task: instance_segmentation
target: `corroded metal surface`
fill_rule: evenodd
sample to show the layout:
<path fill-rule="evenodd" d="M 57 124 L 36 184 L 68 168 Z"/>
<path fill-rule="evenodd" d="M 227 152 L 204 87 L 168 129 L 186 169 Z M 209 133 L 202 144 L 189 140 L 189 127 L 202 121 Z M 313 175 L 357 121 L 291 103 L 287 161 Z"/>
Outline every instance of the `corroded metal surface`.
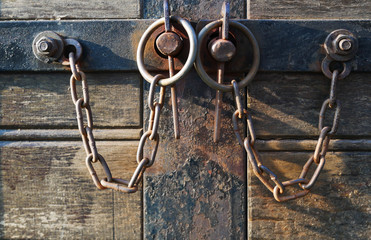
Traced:
<path fill-rule="evenodd" d="M 154 20 L 108 20 L 104 21 L 22 21 L 13 22 L 9 21 L 0 22 L 0 35 L 9 37 L 0 39 L 0 71 L 60 71 L 65 70 L 62 66 L 46 64 L 36 61 L 31 48 L 32 41 L 37 34 L 46 30 L 53 31 L 66 37 L 76 38 L 82 45 L 84 51 L 82 68 L 86 71 L 110 70 L 115 71 L 132 71 L 137 69 L 135 54 L 139 40 L 143 33 Z M 242 20 L 238 21 L 250 29 L 258 40 L 261 51 L 261 62 L 259 70 L 266 71 L 294 71 L 321 72 L 320 62 L 325 54 L 321 46 L 329 33 L 335 29 L 344 28 L 351 30 L 359 39 L 359 50 L 353 66 L 354 71 L 371 71 L 371 66 L 367 60 L 371 54 L 371 34 L 369 30 L 369 21 L 343 20 L 333 20 L 329 21 L 315 20 L 310 21 L 300 20 L 281 21 L 277 20 Z M 232 61 L 226 64 L 226 72 L 246 72 L 251 66 L 252 52 L 248 40 L 239 39 L 239 35 L 231 26 L 230 31 L 232 37 L 236 38 L 236 48 L 243 46 L 246 50 L 238 50 L 235 57 L 239 61 Z M 154 33 L 145 52 L 145 59 L 151 59 L 145 63 L 152 70 L 168 70 L 167 58 L 159 56 L 157 52 L 152 50 L 155 39 L 165 28 L 160 29 Z M 182 51 L 177 56 L 180 60 L 174 62 L 175 70 L 180 69 L 188 55 L 189 50 L 185 39 Z M 208 65 L 205 69 L 212 70 L 216 62 L 211 56 L 205 55 Z M 175 32 L 183 39 L 188 38 L 180 26 L 173 26 L 182 33 Z M 202 29 L 208 22 L 201 21 L 196 29 Z"/>
<path fill-rule="evenodd" d="M 158 150 L 156 164 L 146 171 L 144 178 L 144 233 L 145 239 L 244 239 L 246 235 L 246 210 L 245 206 L 246 202 L 245 165 L 243 149 L 235 142 L 231 122 L 226 115 L 233 113 L 232 101 L 234 96 L 228 93 L 223 96 L 223 101 L 229 103 L 223 106 L 221 126 L 223 131 L 219 145 L 213 142 L 213 131 L 214 101 L 215 93 L 198 78 L 194 71 L 178 83 L 178 92 L 180 129 L 183 134 L 179 140 L 175 140 L 172 135 L 171 118 L 171 113 L 166 106 L 170 102 L 166 102 L 161 120 L 161 146 Z M 144 87 L 148 89 L 147 83 Z M 145 113 L 149 110 L 145 109 Z"/>
<path fill-rule="evenodd" d="M 242 180 L 227 171 L 221 166 L 214 161 L 195 156 L 182 161 L 182 165 L 177 170 L 154 176 L 146 176 L 145 195 L 144 201 L 145 205 L 144 213 L 145 213 L 144 231 L 145 239 L 244 239 L 246 221 L 245 216 L 246 212 L 244 195 L 246 186 Z"/>

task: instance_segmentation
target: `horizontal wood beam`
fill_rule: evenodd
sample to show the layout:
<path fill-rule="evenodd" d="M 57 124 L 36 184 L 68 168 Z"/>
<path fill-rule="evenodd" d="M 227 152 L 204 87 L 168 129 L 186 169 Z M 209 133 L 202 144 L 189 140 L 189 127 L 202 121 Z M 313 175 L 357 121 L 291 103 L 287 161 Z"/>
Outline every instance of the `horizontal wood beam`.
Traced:
<path fill-rule="evenodd" d="M 258 150 L 263 151 L 314 151 L 318 140 L 304 140 L 286 139 L 284 140 L 257 140 L 256 146 Z M 359 139 L 355 140 L 343 139 L 331 139 L 329 146 L 329 150 L 332 151 L 371 151 L 371 139 Z"/>
<path fill-rule="evenodd" d="M 78 129 L 74 130 L 70 129 L 4 129 L 0 131 L 0 140 L 12 141 L 25 140 L 68 140 L 80 140 L 81 138 L 80 134 Z M 141 129 L 94 129 L 94 136 L 96 140 L 139 140 L 141 133 Z"/>
<path fill-rule="evenodd" d="M 32 140 L 38 141 L 51 140 L 74 140 L 78 141 L 81 138 L 78 130 L 68 129 L 2 129 L 0 132 L 0 141 L 9 141 Z M 318 140 L 306 139 L 299 140 L 295 139 L 272 139 L 270 140 L 257 140 L 256 143 L 257 148 L 261 151 L 312 151 L 316 146 Z M 97 140 L 139 140 L 141 135 L 142 129 L 94 129 L 94 135 Z M 371 139 L 332 139 L 329 146 L 329 150 L 336 151 L 371 151 Z"/>
<path fill-rule="evenodd" d="M 31 46 L 34 38 L 38 33 L 48 30 L 56 32 L 61 35 L 76 39 L 82 44 L 84 52 L 82 64 L 82 68 L 87 71 L 137 71 L 136 56 L 137 45 L 142 34 L 154 20 L 102 20 L 80 21 L 9 21 L 0 22 L 0 33 L 2 37 L 0 41 L 0 71 L 63 71 L 67 69 L 59 64 L 48 64 L 41 62 L 34 57 Z M 369 29 L 369 21 L 355 20 L 332 20 L 328 21 L 318 20 L 238 20 L 251 29 L 259 43 L 261 55 L 260 71 L 307 72 L 321 72 L 320 64 L 325 55 L 321 46 L 324 42 L 327 35 L 335 29 L 347 29 L 355 34 L 359 39 L 359 50 L 352 70 L 362 72 L 371 70 L 369 62 L 371 54 L 371 33 Z M 167 70 L 167 65 L 162 58 L 154 51 L 151 43 L 146 47 L 151 49 L 144 55 L 148 61 L 148 68 L 154 70 Z M 227 66 L 230 72 L 243 72 L 250 67 L 249 52 L 243 52 L 249 44 L 246 40 L 241 46 L 237 46 L 238 51 L 244 55 L 247 60 L 243 65 Z M 175 64 L 178 69 L 182 66 L 182 59 Z M 204 26 L 207 22 L 203 21 L 198 24 L 198 29 Z"/>
<path fill-rule="evenodd" d="M 35 1 L 21 0 L 1 0 L 0 19 L 20 20 L 21 19 L 88 19 L 131 18 L 140 18 L 141 12 L 140 0 L 112 0 L 108 1 L 94 0 L 81 0 L 77 1 L 71 0 L 56 1 L 42 0 Z"/>

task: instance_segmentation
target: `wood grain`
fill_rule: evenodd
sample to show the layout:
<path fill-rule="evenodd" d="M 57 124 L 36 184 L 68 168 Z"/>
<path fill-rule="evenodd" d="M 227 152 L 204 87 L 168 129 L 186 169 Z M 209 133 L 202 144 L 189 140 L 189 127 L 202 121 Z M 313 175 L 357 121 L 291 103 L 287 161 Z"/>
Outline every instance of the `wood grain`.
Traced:
<path fill-rule="evenodd" d="M 368 239 L 371 234 L 371 230 L 369 226 L 371 218 L 369 207 L 371 203 L 370 181 L 371 157 L 371 152 L 329 152 L 326 158 L 326 164 L 320 175 L 316 184 L 308 195 L 303 198 L 282 203 L 276 202 L 268 189 L 249 171 L 249 238 L 254 239 Z M 298 152 L 263 152 L 261 154 L 264 164 L 277 174 L 282 181 L 297 178 L 303 165 L 312 153 Z M 287 192 L 300 191 L 299 187 L 294 186 L 286 188 Z"/>
<path fill-rule="evenodd" d="M 14 141 L 17 140 L 36 140 L 40 141 L 49 140 L 81 140 L 81 136 L 77 128 L 74 130 L 68 129 L 9 129 L 0 130 L 0 140 Z M 95 129 L 93 132 L 96 140 L 139 140 L 141 133 L 141 129 Z"/>
<path fill-rule="evenodd" d="M 43 19 L 51 20 L 52 19 L 93 19 L 126 18 L 140 18 L 140 0 L 112 0 L 108 1 L 90 0 L 81 0 L 77 1 L 67 0 L 50 1 L 46 0 L 29 1 L 25 0 L 2 0 L 0 6 L 0 19 L 20 20 Z"/>
<path fill-rule="evenodd" d="M 282 140 L 275 139 L 271 140 L 257 140 L 256 145 L 257 149 L 264 151 L 313 151 L 317 144 L 318 140 L 310 140 L 304 139 L 300 140 L 294 139 L 284 139 Z M 347 139 L 331 139 L 328 150 L 333 151 L 333 150 L 340 151 L 371 151 L 371 139 L 353 139 L 355 140 Z"/>
<path fill-rule="evenodd" d="M 97 238 L 112 239 L 141 239 L 141 195 L 140 191 L 134 194 L 115 193 L 110 190 L 98 190 L 93 183 L 85 165 L 85 154 L 80 142 L 49 142 L 0 142 L 0 238 L 5 239 L 15 238 L 20 239 L 40 239 L 44 238 L 63 239 L 93 239 Z M 135 158 L 137 141 L 121 142 L 97 142 L 97 145 L 100 152 L 105 158 L 111 169 L 113 176 L 129 179 L 137 164 Z M 94 164 L 99 176 L 103 177 L 101 168 Z"/>
<path fill-rule="evenodd" d="M 250 107 L 252 112 L 254 127 L 259 138 L 280 138 L 284 137 L 291 138 L 294 136 L 301 136 L 317 138 L 319 133 L 318 128 L 318 122 L 319 114 L 323 101 L 329 97 L 330 85 L 330 80 L 320 74 L 277 73 L 275 74 L 259 74 L 250 85 L 249 90 L 251 97 Z M 342 107 L 340 118 L 339 127 L 336 137 L 349 138 L 360 136 L 371 136 L 371 129 L 369 124 L 371 121 L 371 95 L 370 97 L 371 87 L 369 83 L 370 74 L 360 74 L 352 73 L 345 80 L 338 81 L 337 92 L 337 98 L 341 101 Z M 326 116 L 327 121 L 326 124 L 330 124 L 333 118 L 332 112 L 329 110 Z"/>
<path fill-rule="evenodd" d="M 308 0 L 304 1 L 296 0 L 247 0 L 247 17 L 251 19 L 369 19 L 369 14 L 371 10 L 371 2 L 367 0 L 356 0 L 358 1 L 348 0 L 335 1 L 327 0 Z"/>
<path fill-rule="evenodd" d="M 216 0 L 212 1 L 204 0 L 193 0 L 187 1 L 177 0 L 173 0 L 168 3 L 170 3 L 171 15 L 178 16 L 195 21 L 203 19 L 210 19 L 212 20 L 221 18 L 221 8 L 224 0 Z M 155 0 L 148 0 L 143 2 L 143 18 L 154 18 L 154 19 L 163 17 L 163 2 Z M 231 18 L 246 18 L 246 1 L 240 0 L 230 1 L 230 14 Z"/>
<path fill-rule="evenodd" d="M 69 87 L 69 82 L 70 74 L 59 73 L 37 74 L 1 74 L 0 79 L 0 126 L 4 128 L 70 128 L 77 129 L 75 108 L 71 99 Z M 92 74 L 88 73 L 87 78 L 89 89 L 95 127 L 99 128 L 110 127 L 140 127 L 141 123 L 141 98 L 140 79 L 137 74 L 109 73 L 98 73 Z M 81 94 L 81 87 L 78 85 L 79 94 Z"/>

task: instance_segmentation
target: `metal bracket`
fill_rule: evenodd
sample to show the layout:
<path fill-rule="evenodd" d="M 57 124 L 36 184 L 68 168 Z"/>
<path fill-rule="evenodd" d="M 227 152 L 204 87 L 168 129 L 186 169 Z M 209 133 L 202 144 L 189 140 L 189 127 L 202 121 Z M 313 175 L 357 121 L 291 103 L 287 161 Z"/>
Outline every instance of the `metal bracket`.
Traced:
<path fill-rule="evenodd" d="M 326 52 L 326 56 L 322 62 L 322 71 L 326 77 L 332 79 L 333 72 L 331 69 L 331 64 L 334 62 L 339 62 L 343 64 L 343 69 L 339 75 L 337 79 L 342 79 L 349 75 L 352 68 L 351 64 L 351 60 L 355 58 L 358 48 L 358 40 L 356 36 L 351 32 L 347 30 L 343 29 L 339 29 L 330 33 L 327 37 L 324 44 L 324 48 Z"/>
<path fill-rule="evenodd" d="M 79 42 L 75 39 L 65 38 L 58 34 L 52 31 L 45 31 L 38 34 L 34 39 L 32 45 L 33 52 L 36 58 L 41 61 L 45 63 L 52 63 L 59 62 L 63 65 L 69 65 L 68 57 L 65 53 L 75 51 L 76 61 L 79 61 L 82 55 L 82 48 Z"/>
<path fill-rule="evenodd" d="M 136 60 L 136 51 L 140 38 L 145 31 L 155 20 L 102 20 L 82 21 L 78 20 L 70 21 L 0 21 L 0 28 L 0 57 L 0 71 L 66 71 L 62 64 L 46 64 L 41 61 L 35 61 L 35 56 L 30 45 L 39 32 L 50 30 L 61 36 L 75 36 L 83 48 L 83 61 L 80 66 L 86 71 L 138 71 Z M 371 33 L 369 20 L 235 20 L 250 29 L 259 43 L 261 60 L 259 67 L 259 72 L 322 72 L 321 67 L 322 60 L 326 55 L 326 51 L 323 45 L 328 35 L 336 29 L 348 29 L 357 37 L 359 50 L 351 63 L 353 72 L 371 72 Z M 248 39 L 237 29 L 232 26 L 229 30 L 229 39 L 238 49 L 232 60 L 225 63 L 225 73 L 229 75 L 247 72 L 251 67 L 253 57 L 251 45 Z M 153 46 L 158 35 L 165 31 L 163 25 L 149 36 L 144 55 L 144 63 L 149 71 L 168 71 L 168 58 L 160 56 Z M 188 56 L 189 48 L 189 39 L 184 29 L 176 23 L 172 21 L 172 31 L 176 28 L 182 32 L 176 32 L 183 40 L 183 47 L 174 60 L 175 71 L 179 71 L 183 66 Z M 203 48 L 201 55 L 206 72 L 215 71 L 216 60 L 211 56 L 208 50 Z M 210 22 L 204 20 L 197 23 L 191 23 L 194 28 L 199 31 Z M 209 33 L 216 36 L 217 32 Z"/>
<path fill-rule="evenodd" d="M 327 55 L 331 58 L 336 61 L 348 61 L 355 57 L 356 54 L 358 49 L 358 40 L 354 34 L 347 30 L 343 29 L 339 29 L 332 32 L 328 35 L 325 41 L 324 45 Z"/>

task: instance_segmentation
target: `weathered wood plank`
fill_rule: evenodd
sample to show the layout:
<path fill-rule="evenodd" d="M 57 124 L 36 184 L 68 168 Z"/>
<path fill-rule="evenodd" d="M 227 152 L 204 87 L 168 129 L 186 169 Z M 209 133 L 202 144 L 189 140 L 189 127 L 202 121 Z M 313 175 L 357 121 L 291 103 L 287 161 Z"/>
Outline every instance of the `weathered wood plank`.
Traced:
<path fill-rule="evenodd" d="M 225 95 L 223 99 L 229 103 L 223 105 L 222 126 L 222 137 L 219 144 L 213 143 L 213 99 L 215 95 L 215 91 L 209 88 L 193 72 L 177 84 L 180 127 L 180 140 L 174 140 L 172 114 L 167 93 L 166 104 L 162 112 L 159 130 L 160 140 L 156 161 L 153 166 L 146 171 L 144 187 L 144 239 L 246 239 L 245 223 L 245 193 L 246 195 L 244 153 L 242 148 L 237 143 L 233 132 L 231 122 L 232 108 L 230 103 L 232 99 L 232 95 Z M 144 114 L 146 124 L 149 111 L 145 105 Z M 148 83 L 144 88 L 148 91 Z M 146 149 L 147 155 L 150 149 Z"/>
<path fill-rule="evenodd" d="M 29 128 L 33 127 L 42 128 L 77 128 L 75 108 L 70 97 L 69 82 L 70 74 L 62 73 L 50 74 L 30 74 L 0 74 L 0 126 L 8 128 Z M 89 89 L 94 121 L 95 126 L 99 128 L 110 127 L 140 127 L 141 123 L 141 86 L 139 74 L 107 73 L 92 74 L 88 73 L 87 78 Z"/>
<path fill-rule="evenodd" d="M 81 136 L 78 130 L 64 129 L 36 129 L 38 130 L 30 129 L 5 129 L 0 131 L 0 140 L 14 141 L 19 140 L 36 140 L 40 141 L 49 140 L 80 140 Z M 94 136 L 96 140 L 139 140 L 141 133 L 141 129 L 94 129 Z"/>
<path fill-rule="evenodd" d="M 251 19 L 369 19 L 369 14 L 371 11 L 371 2 L 367 0 L 359 0 L 355 1 L 345 0 L 341 1 L 321 0 L 322 1 L 314 0 L 308 0 L 304 1 L 296 0 L 247 0 L 247 17 Z"/>
<path fill-rule="evenodd" d="M 184 1 L 180 0 L 171 0 L 170 3 L 171 15 L 178 16 L 195 21 L 203 19 L 221 19 L 221 9 L 223 0 L 213 0 L 215 1 L 199 0 Z M 155 0 L 148 0 L 143 2 L 143 18 L 153 18 L 155 19 L 163 17 L 163 2 Z M 233 18 L 246 18 L 246 1 L 242 0 L 235 0 L 230 2 L 230 16 Z"/>
<path fill-rule="evenodd" d="M 256 147 L 261 150 L 266 151 L 313 151 L 315 148 L 318 140 L 305 140 L 287 139 L 282 140 L 256 140 Z M 337 151 L 341 150 L 344 151 L 371 151 L 371 140 L 367 139 L 357 139 L 353 140 L 349 139 L 331 139 L 328 150 L 332 151 L 336 150 Z"/>
<path fill-rule="evenodd" d="M 132 18 L 140 18 L 141 11 L 140 10 L 140 0 L 112 0 L 108 1 L 90 0 L 81 0 L 77 1 L 67 0 L 57 1 L 39 0 L 35 1 L 19 0 L 2 0 L 0 6 L 0 19 L 20 20 L 23 19 L 27 20 L 36 19 L 89 19 Z"/>
<path fill-rule="evenodd" d="M 98 190 L 93 183 L 85 165 L 85 153 L 79 141 L 73 142 L 0 142 L 0 238 L 5 239 L 17 238 L 22 239 L 28 238 L 33 239 L 51 238 L 56 239 L 94 239 L 98 237 L 102 239 L 141 239 L 141 193 L 129 194 L 122 193 L 118 196 L 110 190 Z M 114 176 L 125 178 L 129 178 L 137 164 L 135 158 L 137 142 L 131 141 L 103 142 L 98 141 L 97 145 L 100 152 L 105 158 L 111 169 Z M 102 170 L 99 166 L 95 165 L 99 176 L 103 177 Z"/>
<path fill-rule="evenodd" d="M 254 126 L 259 137 L 267 138 L 278 137 L 306 136 L 318 137 L 318 122 L 319 114 L 323 101 L 329 97 L 330 84 L 330 80 L 325 77 L 321 74 L 312 74 L 278 73 L 276 74 L 258 74 L 249 87 L 251 98 L 251 108 Z M 339 128 L 336 137 L 371 136 L 371 129 L 369 125 L 371 121 L 371 95 L 370 97 L 371 87 L 369 83 L 370 75 L 352 73 L 345 80 L 338 81 L 337 94 L 337 98 L 341 101 L 342 109 L 340 116 Z M 327 117 L 329 125 L 333 118 L 332 112 L 328 111 Z"/>
<path fill-rule="evenodd" d="M 270 192 L 257 179 L 250 170 L 249 174 L 249 238 L 254 239 L 368 239 L 371 234 L 371 230 L 369 226 L 371 218 L 370 212 L 371 196 L 370 188 L 371 152 L 336 152 L 327 154 L 326 163 L 316 184 L 308 195 L 303 198 L 282 203 L 276 202 Z M 303 165 L 312 153 L 294 152 L 262 152 L 262 159 L 267 166 L 276 173 L 281 180 L 286 180 L 297 178 Z M 285 189 L 289 191 L 298 191 L 302 189 L 295 186 Z"/>

